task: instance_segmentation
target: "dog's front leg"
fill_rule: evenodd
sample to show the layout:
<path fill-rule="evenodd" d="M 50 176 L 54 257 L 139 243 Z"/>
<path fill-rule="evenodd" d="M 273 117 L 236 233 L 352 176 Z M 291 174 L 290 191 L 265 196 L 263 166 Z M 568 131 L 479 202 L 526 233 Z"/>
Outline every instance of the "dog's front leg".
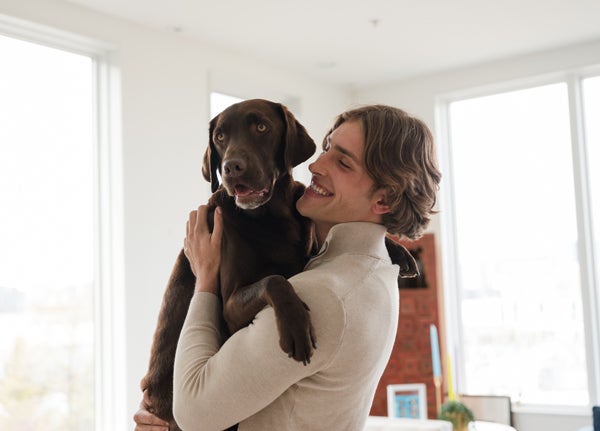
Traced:
<path fill-rule="evenodd" d="M 272 275 L 250 285 L 235 289 L 224 305 L 224 318 L 232 333 L 249 324 L 257 313 L 266 305 L 271 305 L 274 309 L 280 340 L 280 347 L 291 357 L 305 364 L 309 363 L 316 345 L 316 339 L 309 315 L 309 308 L 298 296 L 291 285 L 284 277 L 277 275 Z"/>
<path fill-rule="evenodd" d="M 148 370 L 141 382 L 141 389 L 147 393 L 149 401 L 145 408 L 162 419 L 170 422 L 170 430 L 178 430 L 173 418 L 172 407 L 174 358 L 178 340 L 189 306 L 194 291 L 195 279 L 188 261 L 182 250 L 177 259 L 166 288 L 163 299 L 153 340 Z"/>

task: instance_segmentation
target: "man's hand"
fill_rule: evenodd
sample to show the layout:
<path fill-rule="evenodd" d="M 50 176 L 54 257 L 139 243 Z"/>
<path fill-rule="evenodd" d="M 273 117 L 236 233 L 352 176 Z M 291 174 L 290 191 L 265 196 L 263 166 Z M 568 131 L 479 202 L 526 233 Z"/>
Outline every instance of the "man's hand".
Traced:
<path fill-rule="evenodd" d="M 144 391 L 143 398 L 142 402 L 140 404 L 140 408 L 135 414 L 133 419 L 136 424 L 134 431 L 169 431 L 169 424 L 163 420 L 154 415 L 147 410 L 149 399 L 146 391 Z"/>
<path fill-rule="evenodd" d="M 190 263 L 192 271 L 196 277 L 196 281 L 195 292 L 206 292 L 217 294 L 218 286 L 218 277 L 221 253 L 222 225 L 221 209 L 217 207 L 214 214 L 214 225 L 212 234 L 209 232 L 207 219 L 208 207 L 203 205 L 196 210 L 191 212 L 186 227 L 186 237 L 184 243 L 184 252 Z"/>

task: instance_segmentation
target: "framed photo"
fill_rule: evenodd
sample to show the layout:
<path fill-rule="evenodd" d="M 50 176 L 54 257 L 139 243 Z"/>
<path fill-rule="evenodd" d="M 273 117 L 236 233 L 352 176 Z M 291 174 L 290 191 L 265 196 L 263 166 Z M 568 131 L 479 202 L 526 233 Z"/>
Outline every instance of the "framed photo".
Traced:
<path fill-rule="evenodd" d="M 387 386 L 388 417 L 395 418 L 404 418 L 427 419 L 427 409 L 426 384 L 396 384 Z"/>

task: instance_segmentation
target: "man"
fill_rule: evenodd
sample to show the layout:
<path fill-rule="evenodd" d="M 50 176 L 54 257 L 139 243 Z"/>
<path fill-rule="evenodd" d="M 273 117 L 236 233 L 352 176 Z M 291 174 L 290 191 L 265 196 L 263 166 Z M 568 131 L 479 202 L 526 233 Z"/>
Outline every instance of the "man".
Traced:
<path fill-rule="evenodd" d="M 289 280 L 310 310 L 318 346 L 308 366 L 292 360 L 279 348 L 274 312 L 270 306 L 259 312 L 251 325 L 239 331 L 222 344 L 218 330 L 221 308 L 217 294 L 222 220 L 216 212 L 213 234 L 208 233 L 205 206 L 191 213 L 184 248 L 198 281 L 177 349 L 174 378 L 174 413 L 176 421 L 185 430 L 221 430 L 239 422 L 239 430 L 361 430 L 364 426 L 379 379 L 389 358 L 396 335 L 399 302 L 397 285 L 398 267 L 391 263 L 384 244 L 385 231 L 417 239 L 429 222 L 440 179 L 432 136 L 425 124 L 396 108 L 376 104 L 340 114 L 324 141 L 322 155 L 308 167 L 313 176 L 311 183 L 297 203 L 299 212 L 313 221 L 320 252 L 307 263 L 304 271 Z M 142 410 L 135 417 L 138 431 L 164 429 L 165 423 Z"/>

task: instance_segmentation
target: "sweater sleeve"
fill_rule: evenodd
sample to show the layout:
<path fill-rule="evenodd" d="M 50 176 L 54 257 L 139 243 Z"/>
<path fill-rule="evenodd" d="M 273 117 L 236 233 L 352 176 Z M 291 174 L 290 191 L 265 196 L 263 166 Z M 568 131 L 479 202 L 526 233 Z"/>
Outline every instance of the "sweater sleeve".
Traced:
<path fill-rule="evenodd" d="M 316 333 L 318 347 L 307 366 L 292 359 L 280 348 L 275 316 L 272 307 L 267 307 L 257 314 L 252 324 L 235 333 L 222 346 L 219 327 L 220 302 L 216 296 L 208 293 L 198 293 L 194 295 L 179 340 L 175 359 L 173 408 L 175 418 L 180 427 L 186 431 L 201 430 L 222 430 L 247 418 L 266 407 L 296 382 L 307 376 L 314 374 L 329 363 L 337 351 L 344 329 L 345 316 L 343 306 L 335 295 L 327 290 L 306 286 L 300 297 L 311 307 L 311 317 Z"/>

